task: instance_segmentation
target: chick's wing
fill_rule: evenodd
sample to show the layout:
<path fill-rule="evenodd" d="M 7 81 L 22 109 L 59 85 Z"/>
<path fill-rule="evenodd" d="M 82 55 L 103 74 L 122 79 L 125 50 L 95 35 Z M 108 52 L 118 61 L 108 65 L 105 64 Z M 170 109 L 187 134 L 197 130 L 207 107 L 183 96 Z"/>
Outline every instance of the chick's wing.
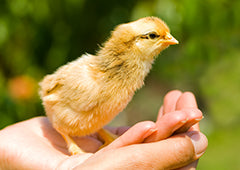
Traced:
<path fill-rule="evenodd" d="M 89 74 L 88 67 L 77 60 L 70 63 L 60 68 L 58 71 L 51 75 L 47 75 L 44 79 L 40 84 L 41 88 L 40 94 L 42 98 L 45 103 L 60 103 L 68 107 L 77 112 L 88 111 L 95 107 L 99 102 L 100 92 L 99 94 L 100 89 L 99 84 L 93 80 Z"/>

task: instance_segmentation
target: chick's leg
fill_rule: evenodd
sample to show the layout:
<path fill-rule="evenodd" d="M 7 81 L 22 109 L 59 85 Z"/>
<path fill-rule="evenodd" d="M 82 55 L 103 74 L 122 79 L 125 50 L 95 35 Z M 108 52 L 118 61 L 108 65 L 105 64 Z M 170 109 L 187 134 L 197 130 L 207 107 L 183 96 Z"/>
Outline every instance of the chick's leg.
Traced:
<path fill-rule="evenodd" d="M 85 153 L 75 142 L 69 135 L 64 134 L 60 132 L 60 133 L 66 142 L 67 144 L 68 150 L 71 154 L 72 155 L 80 154 Z"/>
<path fill-rule="evenodd" d="M 102 130 L 101 128 L 98 132 L 99 136 L 103 139 L 104 143 L 99 149 L 101 149 L 106 146 L 108 145 L 115 140 L 118 136 L 112 133 L 107 130 L 102 128 Z"/>

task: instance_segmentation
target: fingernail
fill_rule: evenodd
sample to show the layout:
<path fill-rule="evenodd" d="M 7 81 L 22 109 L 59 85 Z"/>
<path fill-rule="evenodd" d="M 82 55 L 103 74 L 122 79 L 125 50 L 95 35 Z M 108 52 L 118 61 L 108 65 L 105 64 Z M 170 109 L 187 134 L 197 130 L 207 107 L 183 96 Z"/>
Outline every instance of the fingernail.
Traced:
<path fill-rule="evenodd" d="M 203 115 L 201 118 L 194 119 L 197 121 L 201 121 L 204 117 Z"/>
<path fill-rule="evenodd" d="M 181 123 L 185 124 L 189 119 L 187 118 L 186 120 L 182 120 Z"/>
<path fill-rule="evenodd" d="M 195 151 L 196 156 L 198 157 L 202 156 L 202 155 L 205 151 L 207 147 L 208 143 L 208 141 L 206 137 L 206 136 L 199 132 L 195 131 L 189 131 L 191 132 L 187 132 L 187 135 L 191 138 Z"/>
<path fill-rule="evenodd" d="M 156 127 L 152 127 L 154 128 L 149 129 L 145 134 L 143 137 L 144 139 L 148 137 L 158 130 Z"/>

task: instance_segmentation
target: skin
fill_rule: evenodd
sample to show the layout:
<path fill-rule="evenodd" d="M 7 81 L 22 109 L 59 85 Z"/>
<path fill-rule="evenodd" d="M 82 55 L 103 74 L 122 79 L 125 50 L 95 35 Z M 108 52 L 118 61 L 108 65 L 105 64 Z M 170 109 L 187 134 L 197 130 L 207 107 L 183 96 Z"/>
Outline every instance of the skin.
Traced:
<path fill-rule="evenodd" d="M 98 148 L 103 144 L 97 133 L 89 136 L 74 138 L 79 146 L 92 153 L 70 156 L 68 152 L 66 144 L 61 136 L 51 125 L 46 117 L 38 117 L 12 125 L 0 131 L 0 169 L 96 169 L 100 167 L 103 169 L 157 169 L 196 169 L 197 161 L 201 156 L 207 147 L 207 139 L 199 130 L 198 122 L 202 117 L 201 111 L 197 109 L 196 101 L 193 94 L 188 92 L 183 93 L 179 91 L 171 91 L 165 97 L 163 105 L 160 110 L 156 122 L 147 121 L 138 123 L 131 128 L 125 127 L 109 128 L 110 131 L 120 136 L 116 140 L 106 147 L 98 151 Z M 174 134 L 180 129 L 188 129 L 184 133 Z"/>

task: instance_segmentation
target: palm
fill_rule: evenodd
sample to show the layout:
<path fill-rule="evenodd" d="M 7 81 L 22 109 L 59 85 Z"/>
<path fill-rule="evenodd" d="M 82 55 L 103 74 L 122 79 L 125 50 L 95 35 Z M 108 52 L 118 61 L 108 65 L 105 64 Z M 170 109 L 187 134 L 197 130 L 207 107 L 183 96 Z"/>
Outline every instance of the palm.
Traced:
<path fill-rule="evenodd" d="M 7 127 L 8 130 L 8 138 L 4 138 L 8 143 L 11 148 L 12 149 L 8 151 L 13 151 L 14 153 L 9 155 L 14 155 L 13 157 L 19 161 L 19 165 L 23 161 L 30 159 L 32 164 L 37 165 L 34 163 L 41 161 L 40 166 L 46 166 L 46 168 L 52 168 L 49 165 L 49 160 L 51 160 L 52 166 L 58 164 L 63 160 L 69 157 L 69 154 L 67 149 L 66 144 L 61 135 L 54 130 L 46 117 L 39 117 L 37 118 L 31 119 L 27 121 L 19 123 L 14 126 Z M 93 135 L 88 137 L 82 137 L 76 138 L 76 142 L 85 150 L 88 152 L 96 152 L 101 144 L 103 143 L 98 139 L 97 135 Z M 10 136 L 9 134 L 14 134 Z M 9 141 L 9 137 L 11 138 Z"/>
<path fill-rule="evenodd" d="M 42 124 L 42 128 L 37 131 L 39 139 L 43 140 L 45 143 L 46 147 L 48 147 L 48 149 L 53 149 L 56 154 L 69 155 L 67 148 L 66 143 L 58 132 L 54 130 L 47 118 L 43 117 L 45 118 L 41 118 L 40 123 Z M 75 137 L 74 139 L 81 148 L 87 152 L 92 152 L 92 153 L 97 151 L 99 147 L 102 143 L 101 141 L 95 133 L 94 135 L 82 137 Z"/>
<path fill-rule="evenodd" d="M 23 123 L 25 124 L 20 123 L 15 127 L 11 127 L 14 132 L 19 131 L 18 136 L 15 135 L 16 138 L 21 138 L 21 145 L 23 145 L 27 146 L 28 150 L 35 153 L 41 154 L 41 152 L 34 152 L 34 150 L 41 149 L 41 151 L 46 151 L 46 152 L 44 156 L 47 157 L 46 153 L 50 156 L 54 155 L 59 156 L 66 156 L 70 155 L 67 149 L 66 143 L 58 132 L 52 127 L 50 123 L 46 117 L 39 117 L 30 120 L 26 122 Z M 75 137 L 74 139 L 77 143 L 83 150 L 87 152 L 94 153 L 98 150 L 102 143 L 101 139 L 99 138 L 97 134 L 94 134 L 90 136 L 80 137 Z M 113 128 L 111 129 L 112 131 L 117 133 L 118 135 L 123 133 L 127 128 L 121 127 L 123 128 Z M 22 149 L 23 146 L 22 146 L 18 149 Z M 36 146 L 40 146 L 37 149 Z M 15 143 L 15 141 L 12 142 Z"/>

